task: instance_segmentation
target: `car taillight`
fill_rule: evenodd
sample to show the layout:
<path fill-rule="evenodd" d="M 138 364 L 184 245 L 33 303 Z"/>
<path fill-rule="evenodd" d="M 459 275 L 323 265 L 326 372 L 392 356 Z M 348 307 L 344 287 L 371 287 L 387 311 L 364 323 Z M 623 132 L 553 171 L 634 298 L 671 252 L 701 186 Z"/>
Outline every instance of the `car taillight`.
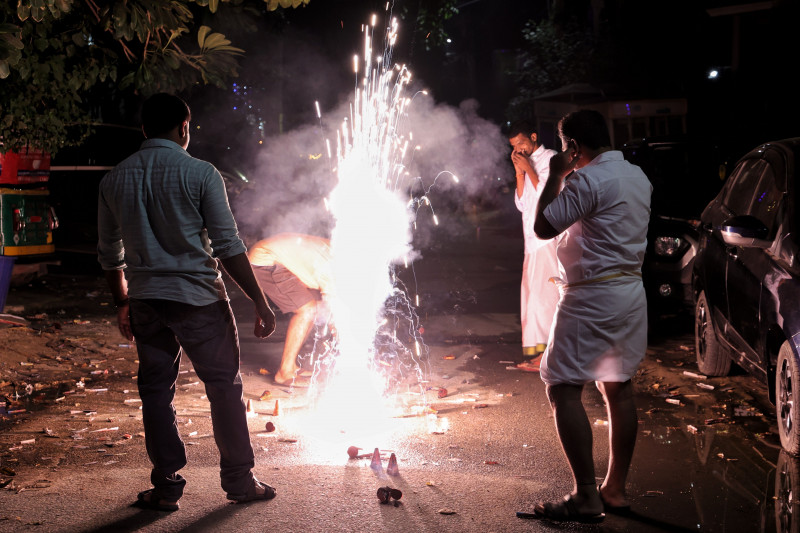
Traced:
<path fill-rule="evenodd" d="M 657 255 L 669 257 L 673 256 L 681 249 L 682 239 L 678 237 L 668 236 L 663 236 L 661 237 L 656 237 L 654 241 L 654 250 Z"/>

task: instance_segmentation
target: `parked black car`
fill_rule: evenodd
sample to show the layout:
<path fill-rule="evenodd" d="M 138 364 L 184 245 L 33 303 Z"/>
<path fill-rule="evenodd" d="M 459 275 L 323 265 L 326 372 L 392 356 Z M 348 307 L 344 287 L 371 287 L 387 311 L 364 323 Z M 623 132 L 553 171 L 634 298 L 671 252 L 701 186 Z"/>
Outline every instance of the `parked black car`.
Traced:
<path fill-rule="evenodd" d="M 707 375 L 718 376 L 727 374 L 733 361 L 762 381 L 768 388 L 770 398 L 775 404 L 782 446 L 793 455 L 800 452 L 800 394 L 800 238 L 798 234 L 798 165 L 800 161 L 800 137 L 764 144 L 750 151 L 737 165 L 724 187 L 704 211 L 701 218 L 699 250 L 694 264 L 695 324 L 696 350 L 699 369 Z"/>
<path fill-rule="evenodd" d="M 626 160 L 641 167 L 652 183 L 651 216 L 647 236 L 648 242 L 642 270 L 651 322 L 663 315 L 691 311 L 693 304 L 691 285 L 691 274 L 699 236 L 698 229 L 701 212 L 722 186 L 727 167 L 724 153 L 720 147 L 707 141 L 695 141 L 683 136 L 641 138 L 627 143 L 621 149 Z"/>

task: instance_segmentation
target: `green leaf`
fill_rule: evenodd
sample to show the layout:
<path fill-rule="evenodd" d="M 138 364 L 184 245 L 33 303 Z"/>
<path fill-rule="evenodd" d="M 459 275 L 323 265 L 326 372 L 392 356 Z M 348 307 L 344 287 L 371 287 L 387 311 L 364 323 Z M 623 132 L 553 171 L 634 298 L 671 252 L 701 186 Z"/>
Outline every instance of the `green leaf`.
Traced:
<path fill-rule="evenodd" d="M 24 22 L 29 18 L 31 11 L 30 5 L 24 5 L 19 2 L 17 10 L 17 15 L 20 20 Z"/>
<path fill-rule="evenodd" d="M 198 44 L 202 50 L 205 46 L 205 42 L 207 34 L 211 31 L 210 26 L 202 25 L 198 31 Z"/>

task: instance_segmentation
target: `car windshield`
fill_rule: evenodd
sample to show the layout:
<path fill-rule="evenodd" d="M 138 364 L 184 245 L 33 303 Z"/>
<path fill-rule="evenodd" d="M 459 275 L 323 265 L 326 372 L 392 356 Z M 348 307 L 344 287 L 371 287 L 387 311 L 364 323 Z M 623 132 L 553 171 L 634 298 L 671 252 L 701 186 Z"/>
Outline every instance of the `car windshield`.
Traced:
<path fill-rule="evenodd" d="M 654 188 L 651 201 L 652 215 L 688 219 L 697 219 L 707 204 L 719 191 L 722 185 L 720 177 L 720 166 L 722 162 L 714 148 L 680 142 L 682 143 L 655 143 L 650 145 L 648 150 L 640 148 L 627 151 L 626 158 L 641 167 L 651 181 Z"/>

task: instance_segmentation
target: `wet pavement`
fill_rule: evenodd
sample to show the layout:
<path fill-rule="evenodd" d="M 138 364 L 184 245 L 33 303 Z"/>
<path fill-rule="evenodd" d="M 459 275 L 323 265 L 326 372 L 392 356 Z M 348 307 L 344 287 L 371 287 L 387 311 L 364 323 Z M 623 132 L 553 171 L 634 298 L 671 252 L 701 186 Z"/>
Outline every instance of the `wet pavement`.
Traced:
<path fill-rule="evenodd" d="M 512 369 L 521 360 L 518 299 L 522 246 L 518 229 L 511 215 L 493 219 L 452 221 L 459 233 L 427 239 L 419 261 L 398 276 L 421 298 L 418 312 L 426 353 L 420 374 L 397 380 L 411 403 L 428 408 L 421 416 L 394 416 L 375 421 L 368 430 L 351 430 L 348 421 L 369 418 L 372 405 L 348 406 L 340 423 L 308 417 L 322 406 L 312 403 L 303 390 L 276 386 L 271 378 L 280 357 L 287 320 L 279 315 L 278 331 L 265 342 L 250 336 L 251 304 L 233 289 L 232 303 L 239 322 L 245 395 L 254 411 L 248 420 L 256 456 L 256 476 L 279 489 L 275 501 L 242 505 L 228 504 L 219 486 L 217 457 L 204 390 L 185 357 L 177 388 L 178 427 L 187 445 L 189 465 L 181 472 L 188 480 L 180 511 L 169 514 L 129 507 L 137 492 L 148 488 L 149 466 L 144 448 L 135 375 L 135 349 L 118 336 L 100 278 L 60 276 L 12 290 L 8 306 L 29 320 L 28 326 L 0 328 L 0 393 L 11 401 L 0 424 L 0 531 L 364 531 L 506 532 L 571 530 L 647 532 L 651 531 L 796 532 L 794 496 L 800 482 L 799 463 L 780 451 L 773 414 L 762 385 L 741 371 L 724 378 L 703 378 L 695 366 L 691 317 L 668 317 L 656 324 L 645 361 L 635 379 L 641 427 L 629 480 L 631 516 L 608 516 L 602 524 L 592 526 L 517 519 L 514 511 L 531 510 L 537 500 L 557 498 L 571 490 L 569 476 L 539 375 Z M 607 453 L 606 414 L 598 391 L 588 386 L 584 396 L 596 436 L 595 451 L 600 482 Z M 384 451 L 379 472 L 371 468 L 372 456 L 350 460 L 347 447 Z M 387 485 L 403 492 L 399 501 L 381 505 L 376 490 Z M 386 474 L 391 452 L 396 455 L 399 475 Z"/>

